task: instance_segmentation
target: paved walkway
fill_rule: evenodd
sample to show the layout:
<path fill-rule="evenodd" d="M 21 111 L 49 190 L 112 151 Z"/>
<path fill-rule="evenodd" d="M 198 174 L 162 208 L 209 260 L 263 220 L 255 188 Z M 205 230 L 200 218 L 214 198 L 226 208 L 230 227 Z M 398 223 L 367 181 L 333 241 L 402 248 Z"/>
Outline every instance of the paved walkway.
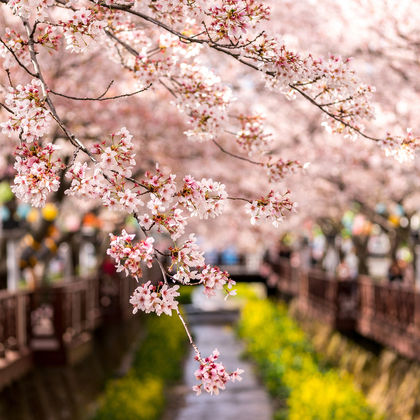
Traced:
<path fill-rule="evenodd" d="M 185 379 L 185 394 L 184 407 L 180 409 L 174 420 L 272 420 L 272 411 L 269 398 L 266 392 L 255 376 L 252 365 L 240 358 L 244 346 L 235 338 L 234 332 L 231 327 L 222 325 L 199 324 L 192 327 L 196 342 L 203 356 L 210 355 L 214 348 L 218 348 L 220 355 L 220 359 L 224 364 L 228 371 L 232 371 L 239 367 L 245 371 L 241 382 L 227 383 L 226 390 L 215 396 L 204 393 L 197 397 L 190 388 L 197 383 L 194 377 L 194 372 L 198 366 L 191 353 L 186 363 L 184 375 Z"/>

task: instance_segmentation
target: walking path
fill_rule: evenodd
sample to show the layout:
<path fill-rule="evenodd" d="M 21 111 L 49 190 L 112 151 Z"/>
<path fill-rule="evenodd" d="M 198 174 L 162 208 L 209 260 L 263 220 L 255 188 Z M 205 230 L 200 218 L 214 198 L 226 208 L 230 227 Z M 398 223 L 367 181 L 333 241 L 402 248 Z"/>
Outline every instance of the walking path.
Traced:
<path fill-rule="evenodd" d="M 198 366 L 191 353 L 186 362 L 184 373 L 184 405 L 173 420 L 272 420 L 272 410 L 269 398 L 265 390 L 258 380 L 250 363 L 240 358 L 244 349 L 243 345 L 236 338 L 232 327 L 228 325 L 215 325 L 203 319 L 202 323 L 194 323 L 192 328 L 195 340 L 203 356 L 208 357 L 216 347 L 220 353 L 220 359 L 228 371 L 232 371 L 239 367 L 244 370 L 242 382 L 228 383 L 225 390 L 215 397 L 204 392 L 198 398 L 191 389 L 193 385 L 197 384 L 194 373 Z"/>

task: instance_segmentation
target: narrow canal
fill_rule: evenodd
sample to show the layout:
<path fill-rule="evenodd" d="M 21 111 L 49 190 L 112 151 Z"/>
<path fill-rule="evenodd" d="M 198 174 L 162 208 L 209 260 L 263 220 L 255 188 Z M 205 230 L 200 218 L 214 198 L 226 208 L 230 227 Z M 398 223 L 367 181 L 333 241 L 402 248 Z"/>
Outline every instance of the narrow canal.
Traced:
<path fill-rule="evenodd" d="M 198 367 L 191 353 L 185 366 L 185 396 L 184 405 L 174 420 L 189 420 L 193 419 L 208 420 L 238 420 L 269 420 L 273 417 L 268 395 L 256 377 L 251 364 L 240 358 L 244 348 L 237 339 L 231 326 L 225 325 L 197 324 L 192 328 L 198 345 L 203 355 L 210 355 L 215 347 L 219 350 L 224 364 L 228 371 L 232 371 L 239 367 L 245 371 L 242 382 L 228 383 L 226 390 L 215 396 L 203 394 L 197 398 L 190 388 L 195 385 L 194 372 Z"/>
<path fill-rule="evenodd" d="M 197 383 L 194 377 L 194 373 L 198 366 L 192 350 L 185 364 L 183 385 L 178 390 L 176 399 L 180 407 L 174 412 L 165 416 L 165 420 L 239 420 L 271 420 L 273 414 L 269 396 L 255 374 L 254 366 L 248 361 L 242 358 L 244 347 L 235 335 L 234 322 L 238 312 L 233 308 L 227 309 L 223 299 L 203 299 L 199 293 L 195 293 L 193 299 L 195 310 L 189 312 L 188 319 L 192 326 L 192 331 L 196 342 L 203 356 L 210 355 L 216 347 L 220 353 L 220 359 L 228 371 L 233 371 L 238 367 L 244 370 L 243 381 L 233 383 L 229 382 L 225 390 L 218 395 L 211 395 L 204 393 L 197 397 L 191 388 Z"/>

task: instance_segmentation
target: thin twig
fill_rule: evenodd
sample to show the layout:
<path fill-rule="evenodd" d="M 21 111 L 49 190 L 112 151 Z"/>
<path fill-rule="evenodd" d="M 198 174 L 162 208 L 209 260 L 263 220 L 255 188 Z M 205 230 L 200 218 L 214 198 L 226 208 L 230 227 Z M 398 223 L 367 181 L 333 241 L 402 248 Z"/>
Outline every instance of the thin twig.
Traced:
<path fill-rule="evenodd" d="M 252 201 L 248 199 L 240 197 L 229 197 L 231 196 L 227 197 L 228 200 L 237 201 L 244 201 L 250 203 L 252 203 Z"/>
<path fill-rule="evenodd" d="M 173 89 L 171 88 L 166 84 L 161 80 L 163 79 L 159 79 L 159 81 L 172 95 L 173 96 L 176 98 L 177 98 L 177 96 Z"/>
<path fill-rule="evenodd" d="M 7 75 L 9 83 L 12 88 L 14 88 L 14 86 L 13 82 L 11 78 L 10 70 L 7 68 L 6 67 L 5 71 Z"/>
<path fill-rule="evenodd" d="M 54 94 L 54 95 L 62 97 L 73 100 L 84 101 L 103 101 L 112 100 L 133 96 L 149 89 L 152 85 L 152 83 L 151 83 L 147 86 L 137 91 L 131 93 L 118 95 L 104 98 L 104 94 L 94 98 L 90 97 L 76 97 L 56 92 L 50 89 L 50 93 Z"/>
<path fill-rule="evenodd" d="M 109 30 L 105 30 L 106 35 L 112 39 L 117 42 L 130 52 L 132 55 L 137 56 L 138 56 L 138 52 L 128 44 L 121 40 L 117 37 L 111 32 Z"/>
<path fill-rule="evenodd" d="M 33 77 L 37 77 L 35 73 L 31 72 L 20 60 L 12 49 L 0 38 L 0 41 L 3 45 L 13 56 L 20 67 L 21 67 L 29 74 Z"/>
<path fill-rule="evenodd" d="M 4 104 L 0 102 L 0 106 L 2 107 L 7 111 L 12 114 L 14 114 L 14 112 L 8 107 Z"/>
<path fill-rule="evenodd" d="M 176 312 L 183 325 L 187 335 L 190 343 L 192 346 L 196 354 L 198 362 L 199 360 L 202 365 L 203 363 L 203 362 L 200 351 L 195 343 L 189 330 L 187 324 L 178 308 L 176 308 Z"/>
<path fill-rule="evenodd" d="M 376 138 L 368 135 L 363 132 L 359 129 L 341 119 L 332 113 L 325 109 L 312 98 L 307 94 L 295 86 L 296 85 L 289 84 L 289 86 L 300 94 L 311 103 L 317 107 L 323 112 L 333 119 L 347 127 L 356 132 L 363 137 L 370 140 L 377 142 L 382 141 L 380 138 Z"/>
<path fill-rule="evenodd" d="M 213 138 L 212 142 L 219 148 L 219 150 L 228 155 L 232 157 L 240 160 L 245 161 L 254 165 L 261 166 L 263 166 L 263 163 L 254 161 L 248 158 L 234 154 L 234 153 L 228 151 L 215 140 Z"/>
<path fill-rule="evenodd" d="M 182 323 L 188 337 L 189 341 L 195 352 L 198 360 L 202 363 L 203 363 L 201 356 L 201 354 L 198 348 L 193 339 L 186 322 L 181 313 L 178 307 L 175 309 L 178 316 Z M 160 261 L 156 258 L 156 260 L 162 273 L 162 274 L 166 284 L 167 282 L 167 278 L 166 273 Z"/>

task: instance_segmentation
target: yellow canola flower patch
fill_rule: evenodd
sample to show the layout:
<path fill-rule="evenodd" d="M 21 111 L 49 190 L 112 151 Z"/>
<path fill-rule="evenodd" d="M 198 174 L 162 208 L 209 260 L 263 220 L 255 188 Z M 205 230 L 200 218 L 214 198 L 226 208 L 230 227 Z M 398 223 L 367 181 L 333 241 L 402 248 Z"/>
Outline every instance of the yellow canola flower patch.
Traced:
<path fill-rule="evenodd" d="M 267 300 L 250 299 L 242 311 L 238 329 L 240 335 L 245 341 L 248 355 L 257 363 L 267 388 L 280 408 L 275 415 L 275 420 L 376 420 L 380 418 L 368 404 L 363 395 L 355 386 L 350 375 L 342 374 L 335 370 L 322 367 L 318 362 L 318 358 L 304 333 L 293 319 L 289 317 L 286 306 L 276 304 Z"/>

